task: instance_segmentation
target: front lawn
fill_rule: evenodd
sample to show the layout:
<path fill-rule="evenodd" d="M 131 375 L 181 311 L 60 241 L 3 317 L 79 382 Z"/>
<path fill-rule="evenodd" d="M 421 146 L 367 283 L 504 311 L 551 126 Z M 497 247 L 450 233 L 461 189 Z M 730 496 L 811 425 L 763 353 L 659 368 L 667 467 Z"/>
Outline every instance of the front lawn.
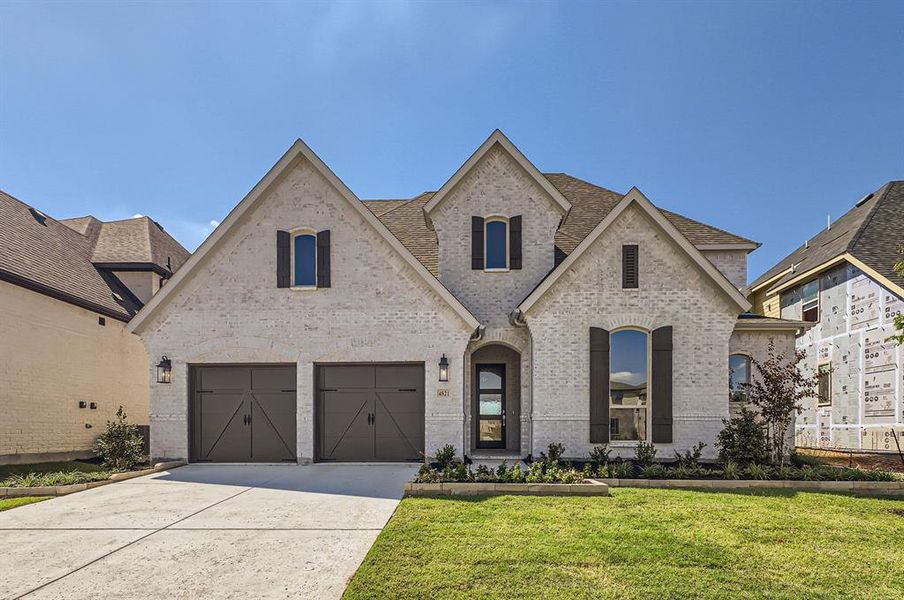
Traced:
<path fill-rule="evenodd" d="M 720 493 L 659 489 L 613 488 L 610 498 L 506 496 L 467 499 L 405 498 L 347 588 L 345 598 L 523 597 L 682 598 L 768 597 L 773 598 L 893 598 L 904 588 L 904 501 L 812 493 Z"/>
<path fill-rule="evenodd" d="M 6 498 L 0 499 L 0 512 L 21 506 L 46 500 L 51 497 L 24 497 Z"/>

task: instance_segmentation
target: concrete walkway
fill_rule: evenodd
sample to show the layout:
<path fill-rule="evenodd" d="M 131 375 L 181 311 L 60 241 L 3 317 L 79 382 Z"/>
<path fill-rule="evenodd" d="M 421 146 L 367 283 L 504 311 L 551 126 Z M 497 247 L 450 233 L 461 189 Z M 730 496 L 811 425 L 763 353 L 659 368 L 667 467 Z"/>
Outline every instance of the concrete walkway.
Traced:
<path fill-rule="evenodd" d="M 317 465 L 310 466 L 256 465 L 193 465 L 45 501 L 0 513 L 0 598 L 338 598 L 400 500 L 403 486 L 416 472 L 416 465 Z"/>

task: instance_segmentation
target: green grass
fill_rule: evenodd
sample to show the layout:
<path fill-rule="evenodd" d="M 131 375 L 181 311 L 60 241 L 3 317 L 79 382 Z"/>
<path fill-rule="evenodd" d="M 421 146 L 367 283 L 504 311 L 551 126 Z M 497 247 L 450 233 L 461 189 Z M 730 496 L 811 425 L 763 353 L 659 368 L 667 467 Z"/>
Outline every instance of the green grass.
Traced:
<path fill-rule="evenodd" d="M 51 497 L 42 497 L 21 497 L 0 499 L 0 512 L 21 506 L 38 502 L 49 499 Z"/>
<path fill-rule="evenodd" d="M 694 491 L 616 488 L 608 498 L 502 496 L 476 499 L 407 498 L 402 502 L 349 585 L 344 598 L 726 598 L 893 598 L 904 588 L 904 501 L 813 493 L 715 493 Z"/>
<path fill-rule="evenodd" d="M 67 485 L 108 479 L 113 472 L 96 464 L 78 461 L 70 461 L 66 462 L 53 462 L 0 466 L 0 487 L 26 487 Z"/>

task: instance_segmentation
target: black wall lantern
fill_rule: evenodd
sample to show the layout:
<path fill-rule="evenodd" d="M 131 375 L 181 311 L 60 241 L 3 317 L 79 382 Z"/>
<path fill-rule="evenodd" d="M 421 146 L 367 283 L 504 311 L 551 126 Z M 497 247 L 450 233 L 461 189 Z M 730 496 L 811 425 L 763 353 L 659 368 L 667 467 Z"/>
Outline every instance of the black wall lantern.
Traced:
<path fill-rule="evenodd" d="M 156 367 L 157 383 L 171 383 L 171 361 L 164 354 Z"/>
<path fill-rule="evenodd" d="M 448 360 L 444 353 L 439 362 L 439 382 L 449 382 L 449 364 Z"/>

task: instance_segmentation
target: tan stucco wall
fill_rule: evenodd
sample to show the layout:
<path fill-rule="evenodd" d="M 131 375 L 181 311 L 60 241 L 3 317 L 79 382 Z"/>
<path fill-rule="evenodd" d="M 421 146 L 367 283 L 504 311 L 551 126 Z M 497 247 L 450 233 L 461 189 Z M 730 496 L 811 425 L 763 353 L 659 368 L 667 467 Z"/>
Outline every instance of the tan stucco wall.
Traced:
<path fill-rule="evenodd" d="M 98 314 L 6 282 L 0 282 L 0 417 L 0 462 L 18 462 L 23 454 L 88 452 L 108 419 L 113 418 L 119 405 L 123 405 L 131 423 L 148 425 L 148 405 L 147 356 L 139 339 L 125 330 L 125 323 L 106 316 L 106 326 L 98 325 Z M 97 403 L 97 410 L 78 408 L 78 400 Z"/>
<path fill-rule="evenodd" d="M 154 272 L 148 271 L 114 271 L 114 275 L 137 297 L 144 303 L 149 302 L 152 297 L 159 289 L 160 276 Z"/>

